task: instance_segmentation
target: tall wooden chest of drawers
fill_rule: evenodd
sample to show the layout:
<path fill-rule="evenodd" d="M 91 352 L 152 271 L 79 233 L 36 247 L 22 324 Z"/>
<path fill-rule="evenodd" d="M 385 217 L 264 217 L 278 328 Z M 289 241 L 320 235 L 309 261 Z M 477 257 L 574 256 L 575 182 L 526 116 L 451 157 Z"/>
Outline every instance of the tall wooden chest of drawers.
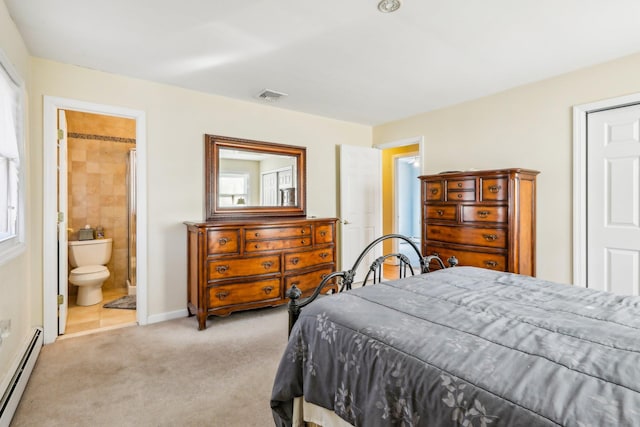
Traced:
<path fill-rule="evenodd" d="M 302 219 L 246 220 L 238 221 L 226 220 L 196 223 L 187 221 L 188 268 L 187 287 L 189 315 L 197 315 L 199 329 L 205 329 L 207 317 L 211 315 L 225 316 L 234 311 L 278 305 L 288 302 L 285 292 L 294 284 L 303 291 L 303 296 L 310 295 L 323 278 L 335 270 L 336 218 L 303 218 Z"/>
<path fill-rule="evenodd" d="M 482 171 L 446 173 L 421 176 L 422 206 L 422 250 L 425 255 L 438 254 L 443 260 L 455 255 L 460 265 L 474 266 L 535 276 L 536 178 L 538 171 L 519 169 L 503 169 Z"/>

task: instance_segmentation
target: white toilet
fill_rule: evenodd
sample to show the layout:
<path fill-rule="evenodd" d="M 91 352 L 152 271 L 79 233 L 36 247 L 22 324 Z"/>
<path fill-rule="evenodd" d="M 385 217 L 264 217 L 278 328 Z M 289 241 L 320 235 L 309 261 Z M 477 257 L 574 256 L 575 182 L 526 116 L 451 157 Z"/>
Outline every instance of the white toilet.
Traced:
<path fill-rule="evenodd" d="M 78 287 L 77 301 L 77 305 L 86 306 L 97 304 L 102 301 L 102 286 L 105 280 L 110 277 L 110 273 L 106 265 L 110 259 L 112 251 L 112 238 L 78 241 L 68 241 L 69 255 L 69 263 L 73 268 L 69 275 L 69 282 Z"/>

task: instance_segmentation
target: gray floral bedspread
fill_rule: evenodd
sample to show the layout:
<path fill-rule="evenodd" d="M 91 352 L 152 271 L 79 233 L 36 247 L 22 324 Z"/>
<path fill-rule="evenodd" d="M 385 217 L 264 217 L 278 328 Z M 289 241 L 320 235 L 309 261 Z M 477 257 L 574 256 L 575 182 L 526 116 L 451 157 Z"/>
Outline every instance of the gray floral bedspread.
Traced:
<path fill-rule="evenodd" d="M 306 400 L 331 410 L 354 426 L 463 426 L 467 427 L 504 426 L 640 426 L 640 297 L 623 297 L 593 290 L 552 283 L 529 277 L 469 267 L 456 267 L 321 298 L 305 308 L 293 330 L 274 382 L 271 404 L 276 426 L 291 426 L 292 398 L 303 395 Z"/>

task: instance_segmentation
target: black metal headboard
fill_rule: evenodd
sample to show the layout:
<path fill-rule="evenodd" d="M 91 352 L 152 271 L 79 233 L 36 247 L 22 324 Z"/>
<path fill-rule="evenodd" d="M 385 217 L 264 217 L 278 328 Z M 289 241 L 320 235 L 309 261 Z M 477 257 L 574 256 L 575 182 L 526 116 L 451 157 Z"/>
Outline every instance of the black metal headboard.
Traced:
<path fill-rule="evenodd" d="M 351 289 L 358 268 L 369 252 L 378 244 L 389 239 L 397 239 L 405 241 L 416 253 L 419 259 L 420 269 L 419 273 L 430 273 L 433 263 L 440 269 L 446 267 L 443 261 L 436 255 L 422 256 L 420 249 L 410 238 L 400 234 L 389 234 L 378 238 L 369 244 L 359 255 L 351 269 L 334 272 L 324 277 L 314 291 L 312 295 L 305 299 L 301 300 L 302 292 L 295 284 L 285 293 L 290 300 L 288 305 L 289 317 L 289 333 L 299 316 L 301 309 L 315 300 L 325 288 L 330 286 L 336 288 L 338 292 L 347 291 Z M 384 260 L 396 258 L 398 262 L 398 278 L 402 278 L 416 274 L 408 257 L 401 253 L 390 253 L 379 257 L 371 264 L 363 282 L 362 286 L 366 286 L 371 277 L 373 284 L 382 282 L 382 273 Z M 457 265 L 458 261 L 454 256 L 446 260 L 450 267 Z"/>

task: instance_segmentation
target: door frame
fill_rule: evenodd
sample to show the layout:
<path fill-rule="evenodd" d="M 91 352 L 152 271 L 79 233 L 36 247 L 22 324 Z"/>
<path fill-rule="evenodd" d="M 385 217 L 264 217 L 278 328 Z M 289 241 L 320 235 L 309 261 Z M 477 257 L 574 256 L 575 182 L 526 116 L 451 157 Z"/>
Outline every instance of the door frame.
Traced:
<path fill-rule="evenodd" d="M 588 189 L 587 176 L 587 140 L 588 136 L 587 125 L 587 117 L 589 113 L 632 105 L 640 103 L 640 93 L 628 95 L 574 106 L 573 111 L 573 230 L 573 285 L 587 287 L 587 204 L 587 193 Z"/>
<path fill-rule="evenodd" d="M 147 172 L 146 116 L 144 111 L 57 97 L 44 96 L 43 103 L 43 265 L 43 322 L 44 344 L 54 343 L 58 336 L 57 295 L 58 291 L 57 220 L 57 164 L 56 160 L 57 128 L 57 113 L 59 109 L 122 117 L 136 120 L 137 182 L 136 186 L 138 215 L 136 233 L 137 255 L 137 304 L 136 317 L 139 325 L 148 325 L 147 286 L 147 180 Z"/>
<path fill-rule="evenodd" d="M 420 159 L 420 174 L 423 174 L 425 165 L 424 152 L 424 136 L 416 136 L 414 137 L 400 139 L 374 145 L 373 147 L 383 150 L 393 148 L 418 144 L 418 156 Z M 394 201 L 392 209 L 392 229 L 397 230 L 396 211 L 396 196 L 394 193 Z M 391 239 L 393 253 L 399 253 L 399 243 L 398 239 Z M 396 182 L 394 182 L 393 186 L 395 189 Z M 395 171 L 394 173 L 394 181 L 395 181 Z"/>

